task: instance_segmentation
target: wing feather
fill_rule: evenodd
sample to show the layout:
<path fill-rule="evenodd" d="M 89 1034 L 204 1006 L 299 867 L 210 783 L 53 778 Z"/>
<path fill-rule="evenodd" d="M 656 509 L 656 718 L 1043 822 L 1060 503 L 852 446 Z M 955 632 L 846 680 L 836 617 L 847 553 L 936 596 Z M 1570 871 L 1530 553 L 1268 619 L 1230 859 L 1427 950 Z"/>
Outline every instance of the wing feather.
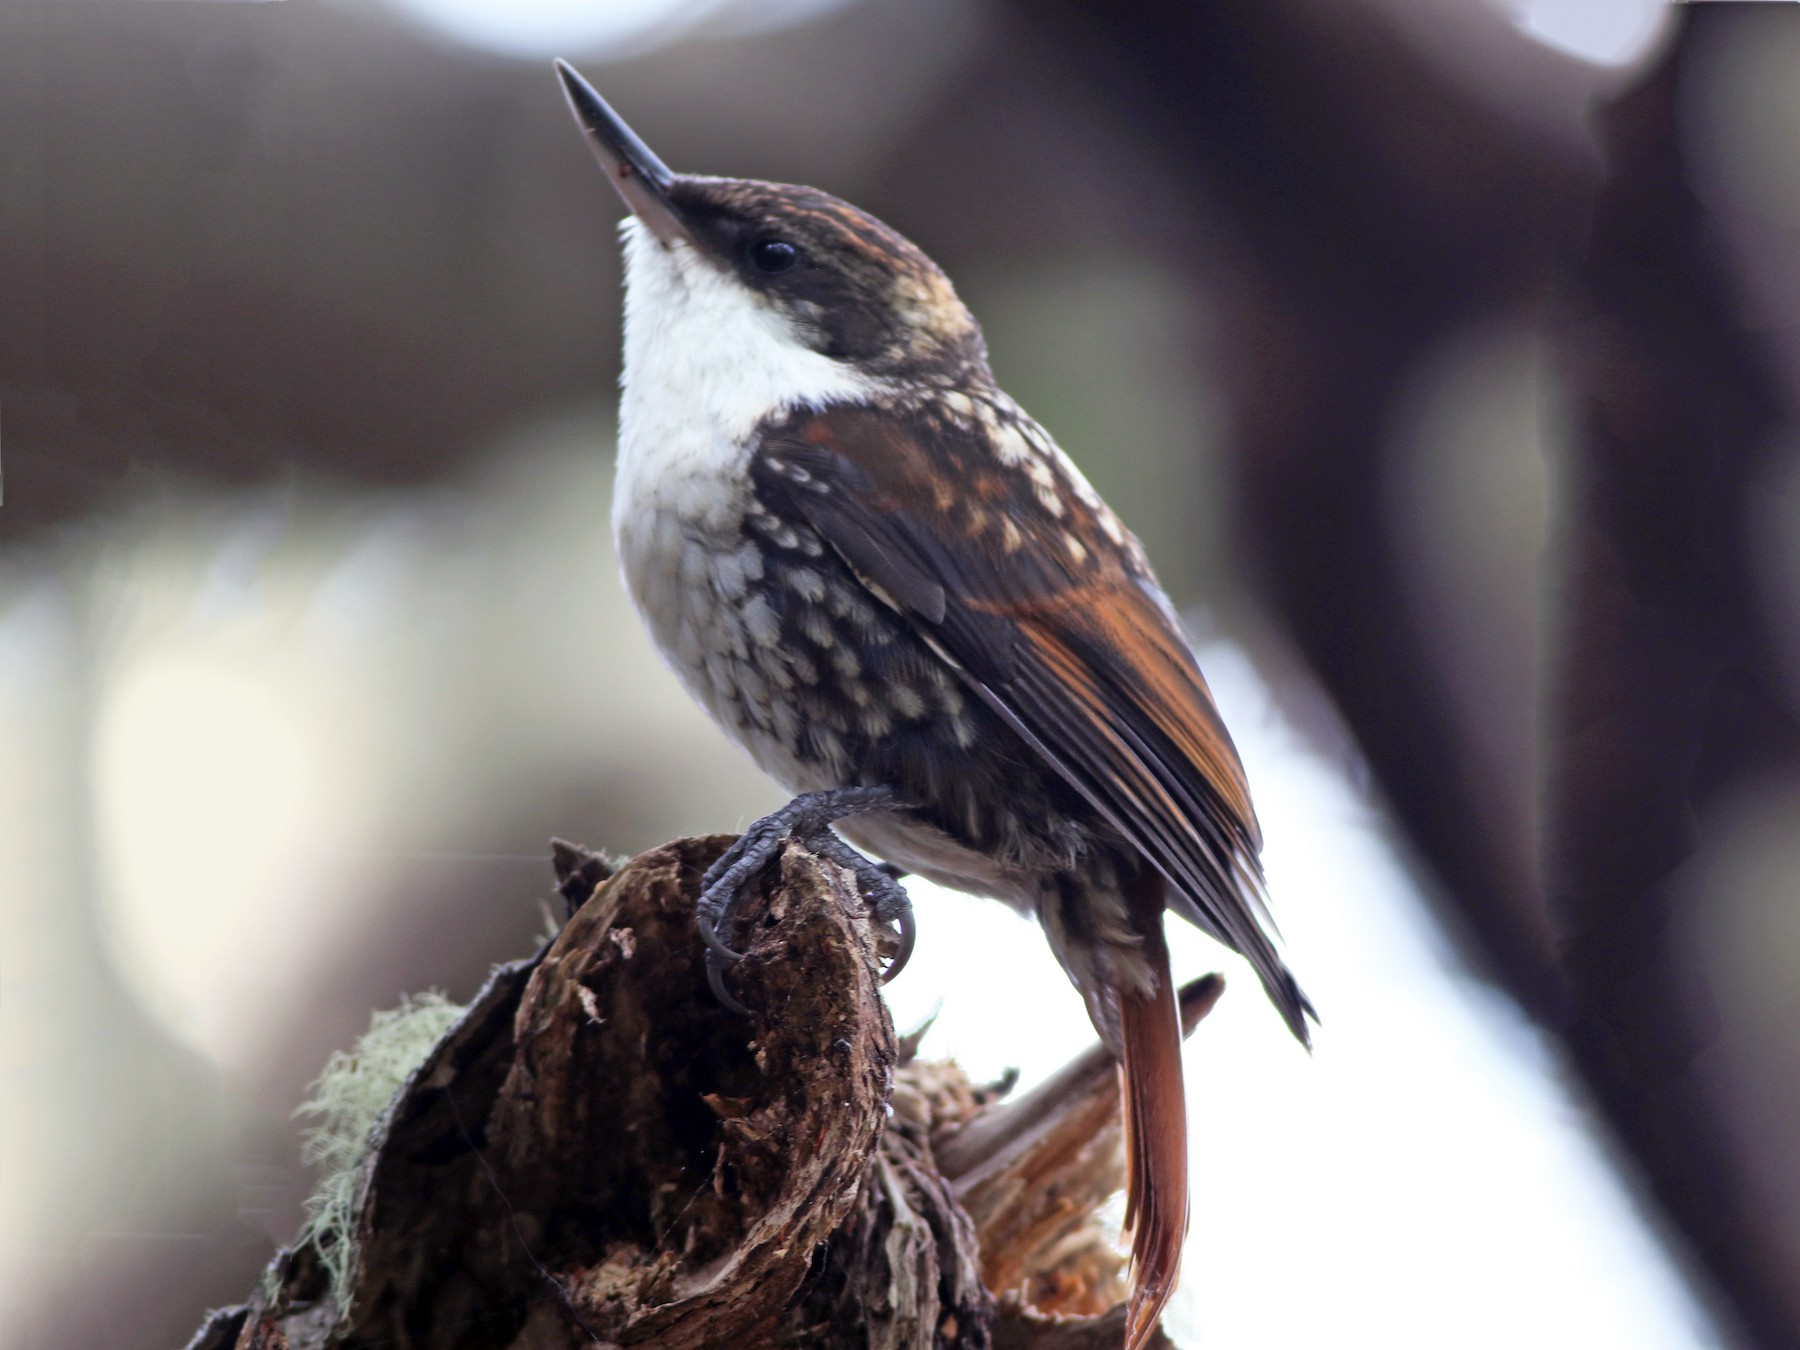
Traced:
<path fill-rule="evenodd" d="M 1294 1034 L 1305 1044 L 1311 1007 L 1278 955 L 1268 932 L 1258 855 L 1261 841 L 1243 768 L 1190 650 L 1139 551 L 1041 432 L 1018 416 L 1009 434 L 1026 437 L 1027 454 L 1001 455 L 994 439 L 1006 431 L 991 420 L 975 424 L 842 407 L 804 414 L 764 435 L 753 472 L 765 505 L 811 524 L 876 596 L 902 614 L 990 706 L 1168 880 L 1167 901 L 1179 914 L 1249 958 Z"/>

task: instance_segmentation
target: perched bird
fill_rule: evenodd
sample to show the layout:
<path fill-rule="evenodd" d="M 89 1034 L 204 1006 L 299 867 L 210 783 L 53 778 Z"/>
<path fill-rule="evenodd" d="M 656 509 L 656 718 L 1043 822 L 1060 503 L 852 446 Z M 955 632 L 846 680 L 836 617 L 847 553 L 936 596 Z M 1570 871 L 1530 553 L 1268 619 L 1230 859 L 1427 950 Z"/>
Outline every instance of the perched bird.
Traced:
<path fill-rule="evenodd" d="M 1187 1220 L 1187 1146 L 1177 1010 L 1162 922 L 1166 907 L 1248 958 L 1294 1035 L 1307 1043 L 1310 1006 L 1265 931 L 1257 825 L 1244 772 L 1171 607 L 1135 540 L 1046 433 L 994 383 L 980 329 L 942 271 L 914 245 L 864 212 L 813 188 L 671 173 L 573 68 L 557 63 L 567 98 L 605 172 L 628 206 L 620 443 L 613 524 L 627 589 L 657 645 L 692 695 L 797 801 L 753 828 L 705 881 L 700 918 L 721 996 L 735 895 L 791 831 L 847 857 L 884 916 L 903 919 L 904 893 L 829 830 L 911 874 L 1010 903 L 1038 920 L 1124 1075 L 1132 1268 L 1127 1345 L 1144 1344 L 1173 1288 Z"/>

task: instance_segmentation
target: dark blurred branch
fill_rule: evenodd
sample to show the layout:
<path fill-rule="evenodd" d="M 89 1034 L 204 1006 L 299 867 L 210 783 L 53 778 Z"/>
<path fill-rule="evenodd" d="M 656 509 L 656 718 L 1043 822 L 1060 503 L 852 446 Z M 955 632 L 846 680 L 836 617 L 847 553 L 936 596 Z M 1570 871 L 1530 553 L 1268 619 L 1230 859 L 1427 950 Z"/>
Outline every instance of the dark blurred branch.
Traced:
<path fill-rule="evenodd" d="M 197 1350 L 288 1350 L 390 1343 L 467 1350 L 595 1345 L 881 1347 L 1087 1344 L 1084 1332 L 1119 1336 L 1107 1316 L 1121 1300 L 1120 1261 L 1094 1215 L 1122 1183 L 1117 1071 L 1098 1046 L 1064 1073 L 1062 1095 L 999 1104 L 952 1065 L 911 1062 L 879 999 L 873 932 L 843 873 L 792 844 L 746 921 L 753 943 L 731 979 L 756 1014 L 749 1024 L 722 1009 L 707 991 L 693 912 L 698 879 L 728 840 L 680 841 L 640 856 L 612 877 L 597 857 L 559 843 L 555 857 L 574 915 L 538 957 L 501 968 L 394 1100 L 359 1175 L 348 1293 L 335 1298 L 319 1251 L 308 1245 L 277 1258 L 270 1286 L 248 1305 L 213 1316 L 193 1342 Z M 1223 987 L 1215 975 L 1183 991 L 1190 1029 Z M 986 1270 L 1009 1272 L 993 1294 L 982 1280 Z"/>
<path fill-rule="evenodd" d="M 1556 249 L 1566 247 L 1581 217 L 1584 169 L 1550 144 L 1505 120 L 1411 49 L 1381 13 L 1368 5 L 1325 6 L 1252 0 L 1195 5 L 1175 0 L 1127 0 L 1103 9 L 1068 2 L 1054 7 L 1080 36 L 1063 44 L 1165 155 L 1221 223 L 1233 273 L 1225 372 L 1233 401 L 1230 442 L 1240 494 L 1239 541 L 1302 651 L 1330 691 L 1416 846 L 1452 894 L 1449 918 L 1475 936 L 1475 956 L 1537 1019 L 1557 1023 L 1562 1008 L 1528 835 L 1474 770 L 1405 582 L 1406 562 L 1390 525 L 1388 448 L 1398 392 L 1421 358 L 1459 325 L 1538 294 Z"/>
<path fill-rule="evenodd" d="M 1582 434 L 1565 544 L 1568 566 L 1546 829 L 1548 894 L 1567 937 L 1563 960 L 1577 1002 L 1567 1035 L 1585 1076 L 1653 1187 L 1761 1345 L 1800 1345 L 1800 1270 L 1780 1239 L 1774 1206 L 1731 1138 L 1729 1103 L 1694 1061 L 1716 1032 L 1672 927 L 1676 872 L 1696 851 L 1696 823 L 1769 771 L 1800 769 L 1800 733 L 1778 665 L 1769 609 L 1760 591 L 1751 515 L 1774 448 L 1795 417 L 1764 340 L 1746 330 L 1716 226 L 1694 193 L 1677 117 L 1688 82 L 1732 25 L 1771 20 L 1713 5 L 1692 8 L 1670 59 L 1600 116 L 1612 171 L 1598 193 L 1590 249 L 1570 273 L 1561 350 L 1581 403 Z"/>
<path fill-rule="evenodd" d="M 1782 1244 L 1731 1126 L 1729 1101 L 1691 1070 L 1712 1027 L 1680 989 L 1684 964 L 1668 945 L 1670 875 L 1693 851 L 1692 818 L 1759 771 L 1794 764 L 1797 736 L 1755 589 L 1745 502 L 1775 431 L 1792 420 L 1731 297 L 1717 236 L 1691 192 L 1675 126 L 1679 87 L 1706 32 L 1731 24 L 1793 22 L 1792 7 L 1691 6 L 1659 70 L 1603 116 L 1611 172 L 1602 190 L 1567 152 L 1505 120 L 1430 66 L 1372 5 L 1125 0 L 1105 7 L 1057 5 L 1071 38 L 1063 47 L 1147 133 L 1221 221 L 1237 270 L 1229 358 L 1244 550 L 1363 750 L 1410 840 L 1444 885 L 1437 899 L 1474 958 L 1543 1026 L 1562 1037 L 1607 1122 L 1743 1327 L 1762 1345 L 1800 1345 L 1800 1262 Z M 1544 886 L 1516 805 L 1480 779 L 1448 680 L 1407 600 L 1406 561 L 1387 499 L 1402 386 L 1423 355 L 1475 318 L 1532 304 L 1566 275 L 1573 319 L 1562 340 L 1587 427 L 1570 527 L 1571 590 L 1549 765 L 1554 791 L 1541 825 L 1553 883 Z M 1579 242 L 1587 211 L 1597 210 L 1591 249 Z"/>

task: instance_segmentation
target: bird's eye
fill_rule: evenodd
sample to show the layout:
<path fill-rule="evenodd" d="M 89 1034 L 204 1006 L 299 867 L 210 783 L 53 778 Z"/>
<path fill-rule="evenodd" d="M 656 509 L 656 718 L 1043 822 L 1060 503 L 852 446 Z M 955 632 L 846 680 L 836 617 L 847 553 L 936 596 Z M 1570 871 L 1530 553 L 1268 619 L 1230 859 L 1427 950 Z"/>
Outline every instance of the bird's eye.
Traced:
<path fill-rule="evenodd" d="M 800 261 L 800 253 L 797 247 L 786 240 L 777 238 L 763 238 L 753 244 L 750 250 L 750 259 L 754 267 L 761 273 L 772 275 L 783 273 L 792 269 Z"/>

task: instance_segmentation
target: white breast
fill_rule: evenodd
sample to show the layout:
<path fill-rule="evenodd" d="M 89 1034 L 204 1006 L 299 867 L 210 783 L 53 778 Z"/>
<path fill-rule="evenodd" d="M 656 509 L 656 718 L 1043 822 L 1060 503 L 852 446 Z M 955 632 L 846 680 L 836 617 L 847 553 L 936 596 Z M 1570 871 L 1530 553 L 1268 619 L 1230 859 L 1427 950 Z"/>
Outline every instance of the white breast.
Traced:
<path fill-rule="evenodd" d="M 613 523 L 622 545 L 634 519 L 649 511 L 670 510 L 686 522 L 711 525 L 741 501 L 750 434 L 761 420 L 788 407 L 825 404 L 867 395 L 872 384 L 852 367 L 812 350 L 797 337 L 787 319 L 753 290 L 682 242 L 667 247 L 632 217 L 625 222 L 626 298 L 619 455 Z"/>
<path fill-rule="evenodd" d="M 754 430 L 764 419 L 798 406 L 817 406 L 866 396 L 874 386 L 853 368 L 811 350 L 795 336 L 786 318 L 747 286 L 682 243 L 666 247 L 632 218 L 625 224 L 626 298 L 619 455 L 613 507 L 613 527 L 628 592 L 662 654 L 692 693 L 735 735 L 726 707 L 733 691 L 725 654 L 759 640 L 746 584 L 760 574 L 760 561 L 741 523 L 749 497 L 748 462 Z"/>

